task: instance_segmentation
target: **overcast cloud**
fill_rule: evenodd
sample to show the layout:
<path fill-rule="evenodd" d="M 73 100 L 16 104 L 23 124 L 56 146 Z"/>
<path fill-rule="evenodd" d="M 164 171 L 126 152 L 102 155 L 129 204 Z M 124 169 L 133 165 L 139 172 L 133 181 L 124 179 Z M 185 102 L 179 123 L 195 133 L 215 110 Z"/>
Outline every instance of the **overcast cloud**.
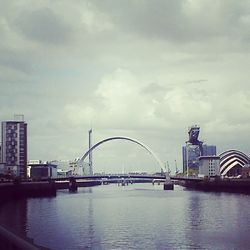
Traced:
<path fill-rule="evenodd" d="M 190 125 L 197 124 L 201 125 L 201 137 L 208 144 L 216 144 L 218 153 L 227 149 L 236 148 L 250 155 L 249 141 L 250 127 L 250 69 L 250 1 L 219 0 L 212 3 L 210 0 L 181 0 L 177 1 L 163 0 L 148 1 L 96 0 L 51 1 L 47 0 L 24 0 L 8 1 L 0 0 L 0 110 L 0 120 L 12 119 L 13 114 L 24 114 L 28 124 L 29 138 L 29 159 L 73 159 L 80 156 L 87 150 L 88 130 L 92 125 L 93 131 L 93 142 L 115 135 L 130 136 L 150 146 L 163 162 L 168 161 L 173 170 L 175 159 L 182 170 L 181 147 L 187 139 L 187 130 Z M 155 171 L 158 167 L 154 161 L 144 150 L 128 142 L 118 142 L 114 141 L 102 146 L 94 152 L 94 167 L 96 171 L 117 172 L 124 168 L 128 171 L 136 170 Z"/>

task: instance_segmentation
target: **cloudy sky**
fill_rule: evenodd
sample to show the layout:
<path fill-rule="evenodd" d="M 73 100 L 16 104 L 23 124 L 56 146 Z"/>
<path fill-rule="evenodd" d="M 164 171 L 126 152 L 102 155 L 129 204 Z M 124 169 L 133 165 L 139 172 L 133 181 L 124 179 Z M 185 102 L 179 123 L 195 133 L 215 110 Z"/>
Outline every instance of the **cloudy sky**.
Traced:
<path fill-rule="evenodd" d="M 201 138 L 208 144 L 216 144 L 218 153 L 230 148 L 236 148 L 250 155 L 249 139 L 250 129 L 250 1 L 220 0 L 211 2 L 210 0 L 147 0 L 88 0 L 14 0 L 8 1 L 0 0 L 0 120 L 12 119 L 13 114 L 24 114 L 28 125 L 29 159 L 73 159 L 82 155 L 88 148 L 88 128 L 93 127 L 93 143 L 107 137 L 121 135 L 135 138 L 147 145 L 156 153 L 163 162 L 168 161 L 173 170 L 175 158 L 181 169 L 181 147 L 187 139 L 187 130 L 190 125 L 198 123 L 201 127 Z M 159 168 L 150 155 L 137 145 L 124 141 L 114 141 L 103 145 L 94 151 L 94 165 L 95 171 L 115 172 L 125 168 L 125 171 L 138 170 L 153 171 Z"/>

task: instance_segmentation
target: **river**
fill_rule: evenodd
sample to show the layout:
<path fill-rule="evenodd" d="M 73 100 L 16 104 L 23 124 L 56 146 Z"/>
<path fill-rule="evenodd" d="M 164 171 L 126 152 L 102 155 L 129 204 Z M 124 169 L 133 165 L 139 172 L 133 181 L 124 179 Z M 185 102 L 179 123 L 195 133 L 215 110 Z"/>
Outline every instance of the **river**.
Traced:
<path fill-rule="evenodd" d="M 148 184 L 134 184 L 127 186 L 118 186 L 114 184 L 87 188 L 79 188 L 76 193 L 70 193 L 66 190 L 59 190 L 56 197 L 46 198 L 30 198 L 7 202 L 0 206 L 0 223 L 21 235 L 33 239 L 36 244 L 53 249 L 183 249 L 250 249 L 250 195 L 204 192 L 186 190 L 179 186 L 175 186 L 175 191 L 164 191 L 162 186 Z"/>

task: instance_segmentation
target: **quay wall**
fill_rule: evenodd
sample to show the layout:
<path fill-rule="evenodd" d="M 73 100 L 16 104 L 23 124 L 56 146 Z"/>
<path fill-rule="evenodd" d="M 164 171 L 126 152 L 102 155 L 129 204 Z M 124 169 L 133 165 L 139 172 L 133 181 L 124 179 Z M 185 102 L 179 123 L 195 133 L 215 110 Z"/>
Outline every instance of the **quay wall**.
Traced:
<path fill-rule="evenodd" d="M 83 180 L 81 181 L 76 181 L 76 186 L 79 187 L 88 187 L 100 185 L 102 184 L 102 182 L 98 180 Z M 63 181 L 57 182 L 56 180 L 55 185 L 56 189 L 68 189 L 69 187 L 69 181 Z"/>
<path fill-rule="evenodd" d="M 203 180 L 199 182 L 195 182 L 190 180 L 180 181 L 179 184 L 189 189 L 193 189 L 205 191 L 221 192 L 242 193 L 246 194 L 250 194 L 250 179 L 209 179 L 207 180 Z"/>
<path fill-rule="evenodd" d="M 13 199 L 21 197 L 33 197 L 52 196 L 56 196 L 56 193 L 58 189 L 68 189 L 69 187 L 69 181 L 60 182 L 52 181 L 40 181 L 34 182 L 22 182 L 18 183 L 12 182 L 0 183 L 0 202 L 3 202 L 10 199 Z M 95 180 L 84 180 L 82 181 L 77 181 L 76 183 L 77 187 L 90 187 L 92 186 L 101 185 L 101 181 Z"/>
<path fill-rule="evenodd" d="M 45 181 L 47 182 L 31 182 L 15 183 L 9 182 L 11 183 L 0 183 L 0 195 L 1 199 L 0 201 L 3 201 L 7 199 L 11 199 L 21 197 L 29 197 L 50 196 L 55 196 L 56 194 L 56 188 L 54 183 L 53 182 L 49 182 Z"/>

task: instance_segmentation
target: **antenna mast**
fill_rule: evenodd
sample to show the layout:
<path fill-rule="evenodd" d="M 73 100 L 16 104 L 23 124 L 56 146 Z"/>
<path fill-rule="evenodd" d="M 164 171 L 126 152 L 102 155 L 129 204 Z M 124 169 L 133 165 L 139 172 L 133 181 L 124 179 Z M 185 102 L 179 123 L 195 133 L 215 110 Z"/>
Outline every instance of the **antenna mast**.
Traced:
<path fill-rule="evenodd" d="M 89 175 L 93 175 L 93 166 L 92 155 L 92 151 L 90 151 L 89 156 Z M 89 131 L 89 150 L 92 146 L 92 127 Z"/>

